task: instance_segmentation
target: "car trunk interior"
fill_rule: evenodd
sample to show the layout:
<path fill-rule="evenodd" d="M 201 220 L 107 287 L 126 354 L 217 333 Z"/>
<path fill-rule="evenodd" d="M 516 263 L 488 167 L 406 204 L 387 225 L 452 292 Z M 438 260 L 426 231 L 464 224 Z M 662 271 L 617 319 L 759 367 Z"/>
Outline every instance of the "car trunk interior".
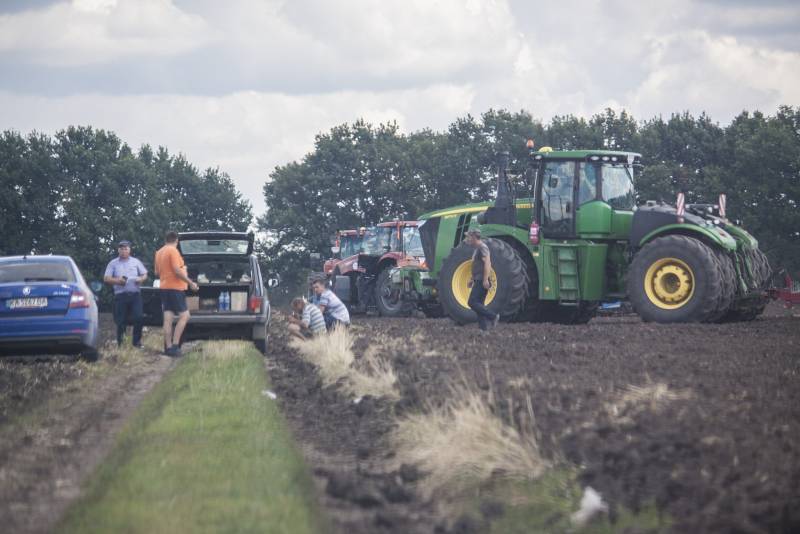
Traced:
<path fill-rule="evenodd" d="M 190 311 L 194 314 L 243 313 L 248 311 L 248 301 L 253 292 L 253 275 L 248 258 L 198 261 L 187 258 L 186 263 L 189 277 L 197 282 L 199 287 L 199 292 L 187 292 L 187 304 Z M 225 310 L 222 305 L 221 296 L 224 294 L 229 297 L 229 303 Z"/>

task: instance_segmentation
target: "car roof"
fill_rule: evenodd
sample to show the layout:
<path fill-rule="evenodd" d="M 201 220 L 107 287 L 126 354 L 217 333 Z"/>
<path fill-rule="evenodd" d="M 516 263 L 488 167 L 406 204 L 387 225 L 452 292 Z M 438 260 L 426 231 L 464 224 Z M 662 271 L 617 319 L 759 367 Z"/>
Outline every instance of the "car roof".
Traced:
<path fill-rule="evenodd" d="M 60 255 L 20 255 L 18 256 L 12 256 L 0 257 L 0 263 L 16 263 L 24 261 L 29 261 L 37 263 L 74 263 L 71 257 Z"/>

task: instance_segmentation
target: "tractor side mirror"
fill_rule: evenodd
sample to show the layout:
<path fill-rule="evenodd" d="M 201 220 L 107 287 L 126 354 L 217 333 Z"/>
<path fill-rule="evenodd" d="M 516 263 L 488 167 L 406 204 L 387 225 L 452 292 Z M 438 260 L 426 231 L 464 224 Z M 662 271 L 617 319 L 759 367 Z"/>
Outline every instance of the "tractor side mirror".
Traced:
<path fill-rule="evenodd" d="M 569 201 L 567 201 L 565 206 L 566 212 L 567 213 L 571 213 L 572 209 L 572 203 Z"/>
<path fill-rule="evenodd" d="M 331 253 L 335 255 L 339 254 L 340 250 L 340 247 L 336 246 L 332 246 L 330 250 L 331 250 Z"/>
<path fill-rule="evenodd" d="M 548 184 L 550 189 L 554 189 L 557 187 L 558 183 L 558 178 L 554 176 L 551 176 L 549 180 L 549 184 Z"/>

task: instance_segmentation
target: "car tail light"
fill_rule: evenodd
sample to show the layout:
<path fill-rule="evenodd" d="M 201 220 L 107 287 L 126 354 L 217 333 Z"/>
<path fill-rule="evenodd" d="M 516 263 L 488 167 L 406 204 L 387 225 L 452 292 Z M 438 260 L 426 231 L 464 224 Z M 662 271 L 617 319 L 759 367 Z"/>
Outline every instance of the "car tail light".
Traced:
<path fill-rule="evenodd" d="M 81 291 L 76 289 L 71 293 L 69 308 L 87 308 L 90 306 L 89 299 L 85 293 Z"/>
<path fill-rule="evenodd" d="M 262 297 L 255 296 L 251 296 L 249 300 L 249 304 L 248 308 L 250 312 L 257 313 L 261 311 L 263 301 Z"/>
<path fill-rule="evenodd" d="M 532 245 L 538 245 L 540 240 L 539 226 L 537 222 L 533 221 L 530 226 L 529 231 L 529 240 Z"/>

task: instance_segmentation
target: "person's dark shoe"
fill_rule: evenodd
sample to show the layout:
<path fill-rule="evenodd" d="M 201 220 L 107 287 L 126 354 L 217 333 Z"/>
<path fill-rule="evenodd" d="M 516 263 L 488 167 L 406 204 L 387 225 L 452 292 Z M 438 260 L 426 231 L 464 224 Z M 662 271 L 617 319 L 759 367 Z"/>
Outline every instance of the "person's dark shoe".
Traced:
<path fill-rule="evenodd" d="M 172 346 L 166 349 L 165 348 L 164 354 L 170 357 L 178 357 L 180 354 L 180 350 L 178 346 Z"/>

